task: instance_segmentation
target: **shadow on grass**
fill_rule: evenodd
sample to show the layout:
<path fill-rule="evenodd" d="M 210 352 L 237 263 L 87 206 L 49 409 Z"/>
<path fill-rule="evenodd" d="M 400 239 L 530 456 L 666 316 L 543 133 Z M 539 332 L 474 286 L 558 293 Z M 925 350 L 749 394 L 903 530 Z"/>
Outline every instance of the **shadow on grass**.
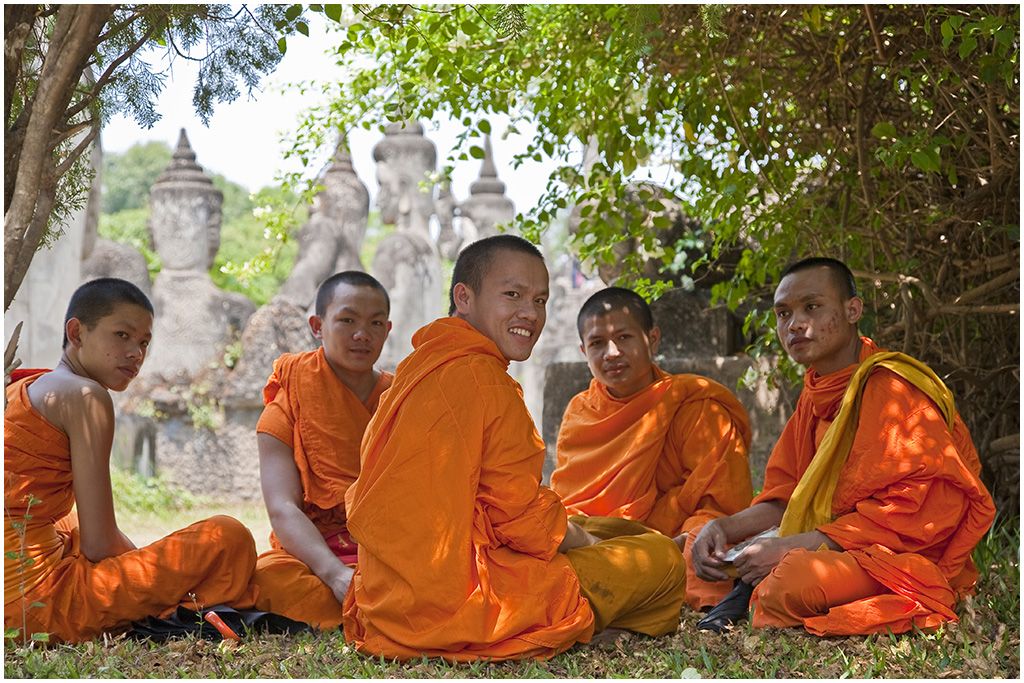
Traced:
<path fill-rule="evenodd" d="M 266 636 L 237 643 L 215 643 L 187 638 L 161 645 L 110 638 L 72 646 L 7 648 L 3 659 L 6 678 L 150 677 L 373 678 L 676 678 L 681 677 L 744 678 L 1017 678 L 1020 674 L 1020 633 L 1019 518 L 1000 519 L 973 554 L 981 572 L 977 594 L 959 606 L 960 621 L 934 632 L 821 639 L 796 629 L 755 631 L 747 624 L 721 636 L 694 630 L 699 615 L 684 609 L 680 628 L 676 635 L 657 639 L 632 635 L 604 648 L 578 647 L 548 661 L 452 664 L 436 660 L 421 660 L 402 663 L 355 654 L 339 632 L 293 636 Z"/>

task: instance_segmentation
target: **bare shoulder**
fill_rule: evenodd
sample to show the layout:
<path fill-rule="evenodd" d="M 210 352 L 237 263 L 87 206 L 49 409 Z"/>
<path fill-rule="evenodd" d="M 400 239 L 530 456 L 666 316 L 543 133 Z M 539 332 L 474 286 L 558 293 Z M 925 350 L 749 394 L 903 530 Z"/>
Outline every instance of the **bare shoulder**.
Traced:
<path fill-rule="evenodd" d="M 44 375 L 28 386 L 28 397 L 33 407 L 50 422 L 59 428 L 67 431 L 71 423 L 84 419 L 89 422 L 113 420 L 113 402 L 108 390 L 95 381 L 59 368 Z"/>

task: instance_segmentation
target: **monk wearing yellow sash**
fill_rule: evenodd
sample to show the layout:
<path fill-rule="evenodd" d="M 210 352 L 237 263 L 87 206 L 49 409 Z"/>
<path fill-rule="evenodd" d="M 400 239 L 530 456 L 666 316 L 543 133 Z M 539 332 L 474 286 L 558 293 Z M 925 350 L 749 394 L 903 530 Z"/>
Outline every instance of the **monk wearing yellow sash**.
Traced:
<path fill-rule="evenodd" d="M 574 397 L 567 406 L 558 435 L 556 468 L 550 482 L 575 521 L 600 538 L 643 533 L 652 529 L 676 539 L 681 549 L 696 536 L 692 532 L 710 519 L 740 511 L 750 504 L 752 488 L 747 456 L 751 435 L 747 413 L 728 388 L 700 374 L 667 374 L 652 361 L 661 337 L 647 301 L 629 289 L 610 287 L 593 294 L 582 306 L 577 319 L 582 351 L 594 378 L 588 388 Z M 730 590 L 733 582 L 704 582 L 687 567 L 686 603 L 694 609 L 716 605 Z"/>
<path fill-rule="evenodd" d="M 848 267 L 832 259 L 812 257 L 787 268 L 774 295 L 779 339 L 790 357 L 808 369 L 796 408 L 767 464 L 764 489 L 747 510 L 707 523 L 693 544 L 692 562 L 699 577 L 717 581 L 732 573 L 740 578 L 737 588 L 701 625 L 715 631 L 742 616 L 734 609 L 743 586 L 752 587 L 753 626 L 800 626 L 817 635 L 848 635 L 933 628 L 956 619 L 956 601 L 972 592 L 978 576 L 970 554 L 993 522 L 995 506 L 981 481 L 978 455 L 948 390 L 928 367 L 904 354 L 884 352 L 856 330 L 863 308 Z M 728 553 L 729 546 L 775 528 L 779 531 L 754 540 L 737 552 Z"/>

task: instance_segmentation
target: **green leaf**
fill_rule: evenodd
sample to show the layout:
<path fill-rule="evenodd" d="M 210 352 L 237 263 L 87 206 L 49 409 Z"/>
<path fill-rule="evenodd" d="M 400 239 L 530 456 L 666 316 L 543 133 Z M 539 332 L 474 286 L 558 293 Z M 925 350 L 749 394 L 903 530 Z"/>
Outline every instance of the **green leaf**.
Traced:
<path fill-rule="evenodd" d="M 410 52 L 414 50 L 419 43 L 419 36 L 413 35 L 407 39 L 406 43 L 406 47 Z"/>
<path fill-rule="evenodd" d="M 309 35 L 309 30 L 308 26 L 306 22 L 301 21 L 296 24 L 296 28 L 298 32 L 308 37 Z"/>
<path fill-rule="evenodd" d="M 478 159 L 482 159 L 485 157 L 485 153 L 484 149 L 475 145 L 470 147 L 469 152 L 472 157 Z"/>
<path fill-rule="evenodd" d="M 335 22 L 340 23 L 341 21 L 342 9 L 342 5 L 338 4 L 326 4 L 324 7 L 324 14 L 330 19 Z"/>
<path fill-rule="evenodd" d="M 294 21 L 301 13 L 303 9 L 302 4 L 293 4 L 288 7 L 285 13 L 285 16 L 288 21 Z"/>
<path fill-rule="evenodd" d="M 438 65 L 438 58 L 433 54 L 427 61 L 424 67 L 424 74 L 428 76 L 432 76 L 437 69 Z"/>
<path fill-rule="evenodd" d="M 874 125 L 871 131 L 872 136 L 881 139 L 886 139 L 886 138 L 895 140 L 898 136 L 898 132 L 894 125 L 890 122 L 881 122 Z"/>
<path fill-rule="evenodd" d="M 487 119 L 481 119 L 478 123 L 478 129 L 486 135 L 491 133 L 491 125 Z"/>
<path fill-rule="evenodd" d="M 919 150 L 911 153 L 911 161 L 914 166 L 925 172 L 940 172 L 940 166 L 939 160 L 931 152 L 924 150 Z"/>
<path fill-rule="evenodd" d="M 47 633 L 32 633 L 31 640 L 38 642 L 49 642 L 51 636 Z"/>
<path fill-rule="evenodd" d="M 960 58 L 965 59 L 977 48 L 977 40 L 973 35 L 969 35 L 964 37 L 959 47 L 958 52 Z"/>
<path fill-rule="evenodd" d="M 469 36 L 470 36 L 476 33 L 478 28 L 476 24 L 469 20 L 465 20 L 461 25 L 462 32 Z"/>
<path fill-rule="evenodd" d="M 286 54 L 287 48 L 287 43 L 286 38 L 282 36 L 282 37 L 278 39 L 277 44 L 279 50 L 282 55 Z"/>
<path fill-rule="evenodd" d="M 12 640 L 17 639 L 20 634 L 20 628 L 5 628 L 4 638 L 8 640 Z"/>
<path fill-rule="evenodd" d="M 940 28 L 941 34 L 943 38 L 942 43 L 944 49 L 948 49 L 948 48 L 952 41 L 954 36 L 954 31 L 949 19 L 943 21 Z"/>

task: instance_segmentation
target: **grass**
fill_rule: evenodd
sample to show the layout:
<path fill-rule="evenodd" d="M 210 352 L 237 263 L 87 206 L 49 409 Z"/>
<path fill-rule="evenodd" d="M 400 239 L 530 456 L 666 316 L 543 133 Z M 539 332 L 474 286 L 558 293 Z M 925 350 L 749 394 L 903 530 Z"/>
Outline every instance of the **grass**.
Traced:
<path fill-rule="evenodd" d="M 680 629 L 674 636 L 656 639 L 633 635 L 603 647 L 578 647 L 546 662 L 525 662 L 450 664 L 435 659 L 401 663 L 359 655 L 346 644 L 340 632 L 291 636 L 262 636 L 237 643 L 182 639 L 161 645 L 111 638 L 75 645 L 7 647 L 4 654 L 4 673 L 7 678 L 149 677 L 314 678 L 870 678 L 1015 678 L 1020 676 L 1020 519 L 1001 519 L 974 552 L 981 574 L 977 595 L 960 604 L 961 621 L 931 633 L 820 639 L 797 629 L 753 631 L 747 624 L 723 636 L 695 631 L 698 615 L 684 609 Z M 129 514 L 121 524 L 134 540 L 132 525 L 160 518 L 155 510 Z M 187 510 L 190 520 L 220 509 L 208 501 L 199 501 Z M 263 511 L 253 504 L 237 517 L 257 517 Z"/>

